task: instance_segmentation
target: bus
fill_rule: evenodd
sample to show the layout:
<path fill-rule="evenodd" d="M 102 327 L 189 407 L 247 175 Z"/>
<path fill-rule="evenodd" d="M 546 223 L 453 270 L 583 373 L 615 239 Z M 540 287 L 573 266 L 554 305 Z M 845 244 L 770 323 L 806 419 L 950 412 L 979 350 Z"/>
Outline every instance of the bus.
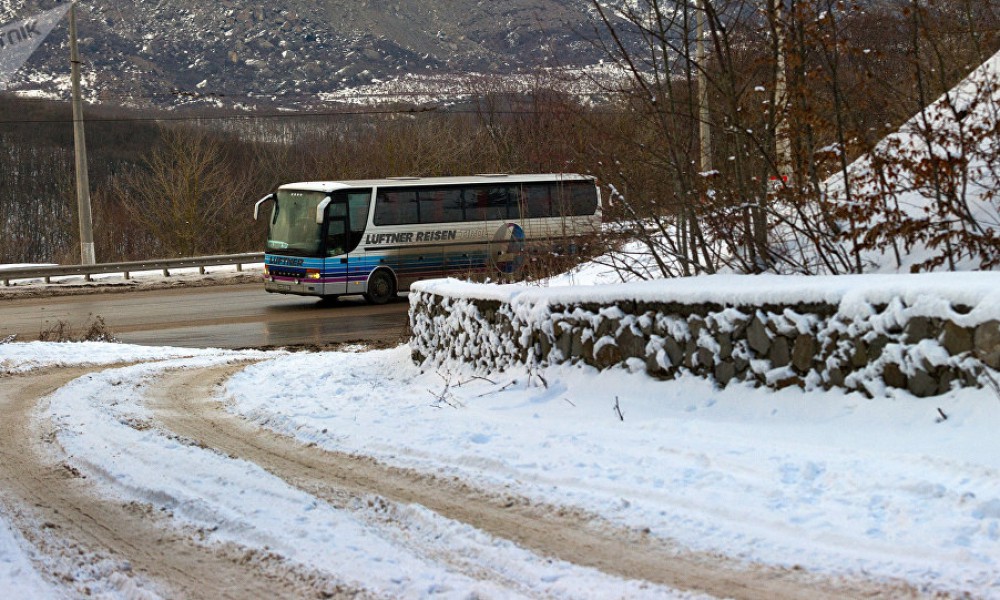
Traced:
<path fill-rule="evenodd" d="M 265 253 L 264 281 L 267 292 L 332 298 L 361 294 L 372 304 L 385 303 L 420 279 L 448 276 L 463 276 L 493 269 L 502 274 L 514 274 L 523 266 L 525 255 L 546 245 L 568 247 L 577 236 L 598 232 L 602 218 L 599 189 L 593 177 L 576 174 L 532 174 L 528 175 L 481 175 L 462 177 L 392 177 L 383 179 L 292 183 L 283 185 L 257 202 L 253 213 L 256 220 L 264 203 L 272 203 Z"/>

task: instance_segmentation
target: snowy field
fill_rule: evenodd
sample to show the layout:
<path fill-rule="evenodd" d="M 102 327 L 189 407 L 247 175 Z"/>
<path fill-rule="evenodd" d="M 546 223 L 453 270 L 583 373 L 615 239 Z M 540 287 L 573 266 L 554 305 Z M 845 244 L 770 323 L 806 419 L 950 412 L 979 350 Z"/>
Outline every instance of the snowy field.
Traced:
<path fill-rule="evenodd" d="M 722 553 L 745 562 L 801 567 L 825 575 L 862 575 L 880 580 L 904 580 L 925 591 L 1000 598 L 1000 403 L 992 391 L 964 390 L 924 401 L 902 393 L 874 400 L 839 392 L 766 391 L 733 384 L 723 391 L 695 378 L 664 383 L 622 370 L 602 373 L 571 367 L 497 374 L 489 381 L 461 371 L 422 372 L 411 363 L 407 346 L 390 350 L 297 354 L 175 350 L 94 343 L 55 343 L 0 344 L 0 371 L 23 371 L 51 365 L 100 364 L 141 360 L 157 361 L 86 376 L 57 391 L 47 409 L 75 466 L 105 483 L 109 495 L 169 507 L 177 519 L 212 531 L 211 539 L 274 549 L 289 558 L 390 596 L 503 597 L 514 594 L 441 567 L 393 535 L 285 484 L 254 465 L 186 444 L 158 429 L 133 425 L 151 417 L 144 399 L 157 371 L 179 368 L 198 369 L 235 360 L 258 361 L 239 372 L 218 392 L 229 410 L 257 424 L 325 448 L 374 457 L 389 464 L 468 480 L 486 489 L 502 489 L 541 502 L 576 507 L 691 549 Z M 499 565 L 523 594 L 559 597 L 689 597 L 666 589 L 624 581 L 582 567 L 532 560 L 530 553 L 413 506 L 395 508 L 398 517 L 443 552 L 457 548 L 484 564 Z M 29 553 L 0 520 L 0 589 L 5 595 L 58 596 L 32 569 Z"/>
<path fill-rule="evenodd" d="M 374 455 L 380 460 L 469 479 L 490 487 L 507 486 L 526 496 L 579 507 L 697 549 L 829 573 L 864 573 L 986 595 L 1000 594 L 1000 462 L 995 433 L 1000 422 L 1000 399 L 987 391 L 965 391 L 928 401 L 902 396 L 875 401 L 840 393 L 768 392 L 736 385 L 720 392 L 700 379 L 660 382 L 622 371 L 603 373 L 568 367 L 538 373 L 504 373 L 491 382 L 456 373 L 422 373 L 410 363 L 407 348 L 358 354 L 294 355 L 255 365 L 233 379 L 227 389 L 234 410 L 252 421 L 328 448 Z M 268 386 L 266 381 L 303 382 Z M 939 406 L 950 418 L 940 423 Z M 624 419 L 613 409 L 617 399 Z"/>

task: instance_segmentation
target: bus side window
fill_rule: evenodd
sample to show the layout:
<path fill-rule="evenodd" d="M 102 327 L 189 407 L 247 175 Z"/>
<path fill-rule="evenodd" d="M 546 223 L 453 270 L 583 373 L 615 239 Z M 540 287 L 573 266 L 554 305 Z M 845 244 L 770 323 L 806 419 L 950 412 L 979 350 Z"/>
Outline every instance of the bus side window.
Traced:
<path fill-rule="evenodd" d="M 471 190 L 471 196 L 473 200 L 470 220 L 481 221 L 489 220 L 491 215 L 489 209 L 489 190 L 483 187 L 478 187 Z M 469 218 L 469 213 L 467 210 L 467 218 Z"/>
<path fill-rule="evenodd" d="M 499 187 L 490 188 L 489 197 L 489 213 L 488 218 L 491 220 L 505 220 L 507 217 L 507 210 L 508 196 L 505 188 Z"/>
<path fill-rule="evenodd" d="M 376 202 L 374 218 L 374 225 L 386 225 L 391 222 L 392 218 L 388 199 L 385 192 L 380 189 L 376 196 Z"/>
<path fill-rule="evenodd" d="M 514 211 L 510 209 L 511 200 L 510 188 L 506 186 L 493 186 L 479 191 L 485 193 L 485 199 L 480 196 L 481 203 L 485 200 L 485 220 L 506 220 L 510 218 L 510 214 L 516 211 L 516 199 L 515 204 Z"/>
<path fill-rule="evenodd" d="M 346 251 L 352 252 L 359 245 L 366 227 L 368 219 L 371 196 L 371 191 L 351 193 L 348 194 L 348 208 L 350 227 Z"/>
<path fill-rule="evenodd" d="M 570 214 L 577 216 L 582 215 L 590 215 L 594 214 L 597 208 L 597 200 L 596 189 L 593 183 L 576 182 L 566 185 L 569 198 Z"/>
<path fill-rule="evenodd" d="M 552 216 L 564 217 L 571 216 L 573 212 L 570 200 L 570 192 L 567 184 L 561 183 L 549 184 L 551 196 Z"/>
<path fill-rule="evenodd" d="M 420 222 L 423 224 L 431 224 L 444 222 L 444 191 L 434 189 L 416 192 L 420 205 Z"/>
<path fill-rule="evenodd" d="M 543 218 L 553 216 L 550 198 L 550 186 L 543 184 L 533 184 L 523 186 L 523 191 L 524 195 L 522 203 L 527 214 L 523 216 L 530 218 Z"/>
<path fill-rule="evenodd" d="M 507 202 L 507 220 L 518 220 L 521 216 L 521 201 L 519 188 L 515 186 L 506 186 Z"/>
<path fill-rule="evenodd" d="M 414 192 L 405 190 L 394 190 L 390 191 L 379 191 L 376 202 L 375 225 L 394 225 L 417 224 L 419 220 L 418 206 Z"/>
<path fill-rule="evenodd" d="M 478 207 L 478 191 L 475 189 L 463 188 L 459 193 L 459 205 L 463 216 L 463 220 L 467 222 L 483 221 L 483 216 L 481 211 Z"/>
<path fill-rule="evenodd" d="M 440 193 L 443 212 L 443 222 L 461 222 L 466 220 L 465 213 L 465 208 L 466 204 L 464 201 L 461 190 L 456 188 L 443 188 Z"/>

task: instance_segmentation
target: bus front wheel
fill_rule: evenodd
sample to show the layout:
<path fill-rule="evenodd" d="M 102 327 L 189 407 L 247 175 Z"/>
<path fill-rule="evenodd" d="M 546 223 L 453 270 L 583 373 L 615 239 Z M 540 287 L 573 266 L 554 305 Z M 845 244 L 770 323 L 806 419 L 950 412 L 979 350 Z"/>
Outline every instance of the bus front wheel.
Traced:
<path fill-rule="evenodd" d="M 369 303 L 378 305 L 387 303 L 395 294 L 395 286 L 392 278 L 386 271 L 380 271 L 373 274 L 369 280 L 368 291 L 364 296 Z"/>

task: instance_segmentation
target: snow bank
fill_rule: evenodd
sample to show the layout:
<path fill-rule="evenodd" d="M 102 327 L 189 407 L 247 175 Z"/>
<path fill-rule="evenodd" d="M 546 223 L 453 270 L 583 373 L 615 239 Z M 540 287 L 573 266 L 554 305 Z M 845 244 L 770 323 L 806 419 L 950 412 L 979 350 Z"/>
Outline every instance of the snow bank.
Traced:
<path fill-rule="evenodd" d="M 813 303 L 838 304 L 841 311 L 857 311 L 868 305 L 885 305 L 896 297 L 911 306 L 921 303 L 919 316 L 951 317 L 949 312 L 934 312 L 930 305 L 921 301 L 926 298 L 941 298 L 952 306 L 974 307 L 975 313 L 963 317 L 963 324 L 969 325 L 1000 318 L 1000 273 L 984 272 L 948 273 L 817 276 L 746 275 L 718 275 L 590 286 L 573 286 L 542 288 L 519 285 L 489 285 L 469 283 L 453 279 L 430 280 L 416 283 L 411 288 L 419 292 L 444 293 L 453 298 L 473 298 L 525 304 L 559 304 L 610 303 L 623 301 L 646 302 L 674 302 L 684 304 L 712 303 L 729 306 L 791 305 Z"/>
<path fill-rule="evenodd" d="M 0 343 L 0 376 L 27 372 L 40 368 L 103 365 L 119 362 L 134 362 L 198 356 L 218 356 L 220 350 L 158 347 L 122 344 L 111 344 L 100 342 L 67 342 L 63 343 L 41 342 L 27 342 L 25 343 Z"/>

